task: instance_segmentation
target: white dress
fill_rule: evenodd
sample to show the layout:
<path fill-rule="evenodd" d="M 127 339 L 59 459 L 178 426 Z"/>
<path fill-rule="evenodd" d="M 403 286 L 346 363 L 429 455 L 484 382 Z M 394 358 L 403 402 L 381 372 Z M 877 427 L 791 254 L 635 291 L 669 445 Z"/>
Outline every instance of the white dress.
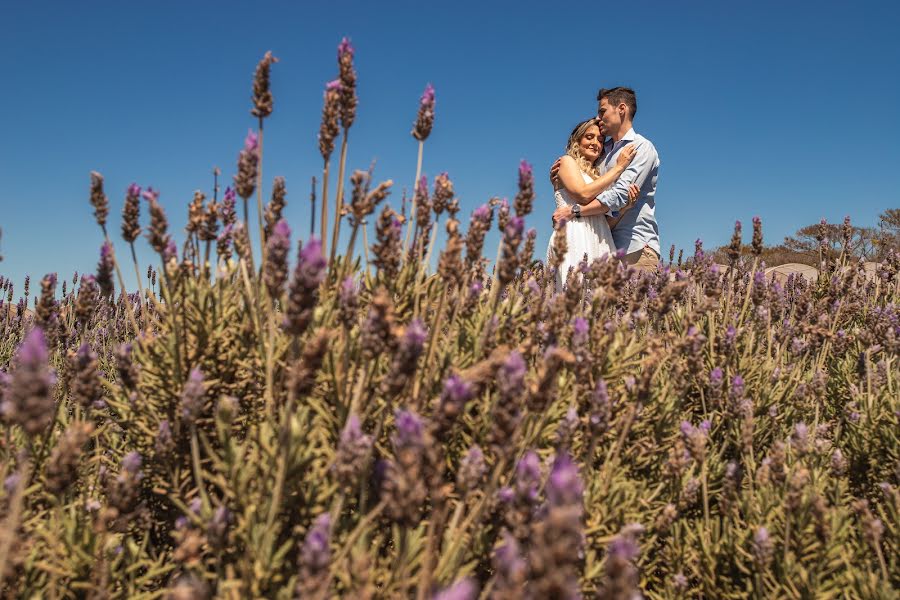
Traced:
<path fill-rule="evenodd" d="M 608 255 L 613 256 L 616 251 L 614 240 L 605 215 L 600 214 L 567 221 L 566 228 L 566 234 L 568 251 L 556 276 L 556 289 L 561 290 L 567 278 L 570 267 L 577 269 L 586 254 L 589 266 L 595 259 Z M 576 201 L 563 187 L 555 191 L 555 199 L 557 208 L 574 205 Z M 551 256 L 554 238 L 558 234 L 555 230 L 550 239 L 547 252 L 548 263 Z M 581 172 L 586 184 L 593 180 L 588 174 Z"/>

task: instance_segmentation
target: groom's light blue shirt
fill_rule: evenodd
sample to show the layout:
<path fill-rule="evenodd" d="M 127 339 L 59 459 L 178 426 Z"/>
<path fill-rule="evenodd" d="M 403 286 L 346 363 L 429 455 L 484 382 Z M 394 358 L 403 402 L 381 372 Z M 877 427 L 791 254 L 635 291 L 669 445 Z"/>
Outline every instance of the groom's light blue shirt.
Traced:
<path fill-rule="evenodd" d="M 632 127 L 619 142 L 605 144 L 606 155 L 599 170 L 601 174 L 607 172 L 615 163 L 619 153 L 624 146 L 630 143 L 635 146 L 636 154 L 631 163 L 613 185 L 598 196 L 597 200 L 608 207 L 612 211 L 618 211 L 628 203 L 628 186 L 633 183 L 640 189 L 636 205 L 623 216 L 612 232 L 617 249 L 625 249 L 626 253 L 632 253 L 648 246 L 661 256 L 658 227 L 655 217 L 655 195 L 660 161 L 656 149 L 650 141 L 635 132 Z"/>

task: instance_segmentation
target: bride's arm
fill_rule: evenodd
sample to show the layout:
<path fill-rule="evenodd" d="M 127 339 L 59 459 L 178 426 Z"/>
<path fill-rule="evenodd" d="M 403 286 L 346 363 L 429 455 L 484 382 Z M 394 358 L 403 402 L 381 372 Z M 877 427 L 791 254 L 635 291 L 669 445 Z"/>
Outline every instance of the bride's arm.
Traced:
<path fill-rule="evenodd" d="M 607 217 L 610 228 L 614 227 L 622 217 L 627 210 L 634 206 L 636 200 L 639 195 L 639 189 L 633 183 L 629 188 L 629 204 L 619 212 L 617 217 Z M 608 212 L 608 208 L 597 201 L 581 208 L 581 216 L 586 217 L 604 214 Z M 553 221 L 555 222 L 562 218 L 571 221 L 574 217 L 570 206 L 565 206 L 557 208 L 553 214 Z"/>
<path fill-rule="evenodd" d="M 620 152 L 615 164 L 608 172 L 589 183 L 585 183 L 580 170 L 574 159 L 567 155 L 561 157 L 560 162 L 559 177 L 562 187 L 577 200 L 579 204 L 585 206 L 591 203 L 596 197 L 613 183 L 624 171 L 633 159 L 635 154 L 633 144 L 628 144 Z"/>

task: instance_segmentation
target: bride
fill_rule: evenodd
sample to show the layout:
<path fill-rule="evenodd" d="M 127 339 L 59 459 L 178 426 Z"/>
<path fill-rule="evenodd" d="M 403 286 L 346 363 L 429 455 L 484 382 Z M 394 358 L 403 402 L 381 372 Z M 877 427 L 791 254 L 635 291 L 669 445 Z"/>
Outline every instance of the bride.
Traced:
<path fill-rule="evenodd" d="M 629 204 L 614 217 L 599 213 L 582 216 L 581 209 L 608 187 L 623 173 L 635 156 L 634 146 L 630 144 L 624 147 L 617 158 L 616 163 L 602 176 L 597 169 L 604 155 L 603 140 L 596 117 L 576 125 L 569 137 L 565 154 L 559 160 L 558 176 L 554 181 L 556 209 L 573 216 L 567 220 L 565 231 L 568 250 L 556 275 L 557 289 L 562 289 L 570 268 L 576 268 L 586 254 L 588 264 L 605 255 L 614 256 L 616 251 L 611 229 L 634 204 L 638 196 L 638 187 L 631 185 L 629 191 Z M 547 255 L 549 261 L 557 231 L 553 232 L 548 246 Z"/>

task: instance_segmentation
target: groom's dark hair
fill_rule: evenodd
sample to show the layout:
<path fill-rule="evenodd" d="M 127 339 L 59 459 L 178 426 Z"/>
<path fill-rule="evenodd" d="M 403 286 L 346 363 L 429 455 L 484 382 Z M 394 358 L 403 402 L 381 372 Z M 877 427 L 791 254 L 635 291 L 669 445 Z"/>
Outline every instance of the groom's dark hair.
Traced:
<path fill-rule="evenodd" d="M 616 106 L 622 103 L 629 107 L 630 113 L 630 118 L 634 120 L 637 110 L 637 105 L 636 94 L 632 88 L 618 86 L 610 89 L 601 88 L 598 93 L 597 99 L 598 103 L 605 97 L 610 105 Z"/>

